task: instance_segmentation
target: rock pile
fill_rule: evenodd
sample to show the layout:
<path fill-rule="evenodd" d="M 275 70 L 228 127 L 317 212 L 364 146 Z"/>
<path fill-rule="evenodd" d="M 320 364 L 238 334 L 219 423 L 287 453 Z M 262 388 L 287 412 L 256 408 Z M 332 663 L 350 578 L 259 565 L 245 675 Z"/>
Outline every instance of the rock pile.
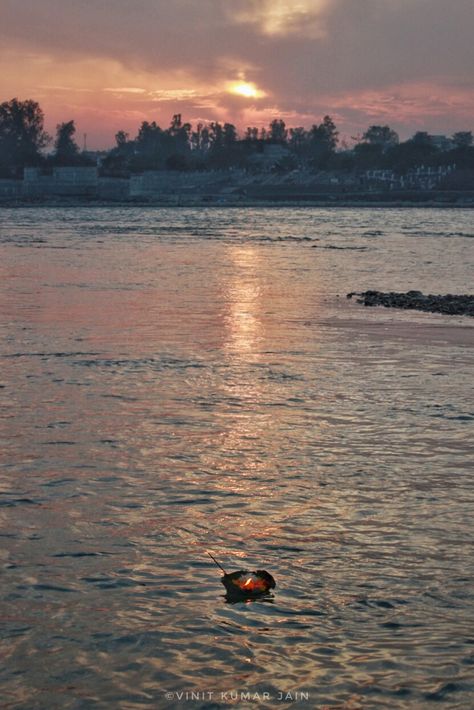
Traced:
<path fill-rule="evenodd" d="M 367 306 L 382 306 L 390 308 L 413 309 L 428 312 L 435 312 L 452 315 L 463 315 L 474 316 L 474 295 L 425 295 L 419 291 L 412 290 L 405 293 L 391 292 L 384 292 L 373 290 L 369 290 L 361 293 L 353 292 L 347 294 L 347 299 L 357 295 L 357 302 Z"/>

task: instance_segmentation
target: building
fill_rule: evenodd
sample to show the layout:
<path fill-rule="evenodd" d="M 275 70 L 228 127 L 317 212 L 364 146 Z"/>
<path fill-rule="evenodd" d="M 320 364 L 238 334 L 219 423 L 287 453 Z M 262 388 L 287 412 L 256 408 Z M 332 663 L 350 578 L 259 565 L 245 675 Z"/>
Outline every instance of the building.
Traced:
<path fill-rule="evenodd" d="M 98 172 L 97 167 L 81 166 L 61 167 L 45 168 L 32 167 L 24 169 L 23 190 L 23 197 L 50 196 L 69 196 L 73 197 L 80 196 L 89 197 L 97 195 L 98 183 Z"/>
<path fill-rule="evenodd" d="M 19 199 L 23 196 L 23 183 L 21 180 L 7 179 L 0 179 L 0 201 L 5 201 Z"/>

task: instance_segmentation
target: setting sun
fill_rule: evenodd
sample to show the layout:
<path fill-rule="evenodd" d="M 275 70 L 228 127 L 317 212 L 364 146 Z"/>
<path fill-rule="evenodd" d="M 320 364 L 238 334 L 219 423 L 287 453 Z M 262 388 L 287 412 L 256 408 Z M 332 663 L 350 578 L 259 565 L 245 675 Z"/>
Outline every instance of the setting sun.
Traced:
<path fill-rule="evenodd" d="M 250 82 L 240 81 L 229 84 L 229 91 L 234 94 L 248 98 L 261 98 L 267 95 L 265 92 L 257 88 L 254 83 Z"/>

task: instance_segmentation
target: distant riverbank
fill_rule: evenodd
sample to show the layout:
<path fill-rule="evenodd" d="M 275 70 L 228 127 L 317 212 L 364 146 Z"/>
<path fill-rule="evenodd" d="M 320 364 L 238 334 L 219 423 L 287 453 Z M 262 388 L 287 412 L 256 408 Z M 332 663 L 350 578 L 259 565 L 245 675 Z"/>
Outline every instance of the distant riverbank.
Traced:
<path fill-rule="evenodd" d="M 374 195 L 362 195 L 358 199 L 340 197 L 315 199 L 311 198 L 271 199 L 257 199 L 245 197 L 219 196 L 203 199 L 201 195 L 195 197 L 174 195 L 163 199 L 143 199 L 113 200 L 97 199 L 86 197 L 54 197 L 31 199 L 14 199 L 0 201 L 0 208 L 51 207 L 118 207 L 122 208 L 131 207 L 220 207 L 241 208 L 270 207 L 285 208 L 292 207 L 329 208 L 455 208 L 470 209 L 474 208 L 474 197 L 470 196 L 465 198 L 459 197 L 448 199 L 437 199 L 427 194 L 425 199 L 389 199 L 378 195 L 376 200 Z"/>

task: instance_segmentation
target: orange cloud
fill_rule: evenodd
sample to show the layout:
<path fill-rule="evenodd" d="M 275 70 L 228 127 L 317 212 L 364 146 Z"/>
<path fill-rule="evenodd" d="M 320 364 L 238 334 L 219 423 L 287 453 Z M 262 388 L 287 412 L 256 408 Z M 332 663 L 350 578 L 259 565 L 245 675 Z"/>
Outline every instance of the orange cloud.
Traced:
<path fill-rule="evenodd" d="M 346 92 L 325 97 L 336 112 L 347 122 L 356 120 L 359 128 L 364 128 L 370 123 L 386 123 L 393 124 L 406 133 L 422 127 L 429 131 L 449 132 L 448 119 L 451 123 L 451 128 L 453 132 L 463 126 L 470 127 L 474 113 L 474 94 L 469 87 L 444 85 L 427 82 L 408 82 L 408 83 L 377 90 L 361 90 L 357 92 Z"/>
<path fill-rule="evenodd" d="M 247 2 L 232 5 L 229 11 L 234 20 L 241 23 L 256 25 L 264 35 L 281 36 L 296 34 L 313 38 L 321 38 L 325 36 L 325 27 L 321 15 L 328 5 L 328 0 L 248 0 Z"/>
<path fill-rule="evenodd" d="M 0 27 L 0 101 L 16 96 L 38 100 L 46 114 L 49 132 L 54 132 L 56 123 L 75 118 L 79 133 L 87 133 L 90 146 L 110 146 L 115 132 L 122 128 L 134 136 L 142 120 L 154 120 L 166 127 L 173 113 L 180 112 L 188 121 L 229 121 L 244 129 L 248 125 L 265 125 L 279 115 L 290 125 L 310 126 L 328 112 L 337 119 L 340 131 L 352 135 L 373 123 L 388 123 L 405 136 L 422 127 L 430 131 L 444 133 L 472 129 L 474 85 L 472 80 L 474 19 L 471 0 L 429 0 L 430 10 L 426 11 L 427 0 L 249 0 L 218 1 L 121 0 L 81 3 L 76 0 L 27 0 L 0 0 L 2 19 Z"/>

